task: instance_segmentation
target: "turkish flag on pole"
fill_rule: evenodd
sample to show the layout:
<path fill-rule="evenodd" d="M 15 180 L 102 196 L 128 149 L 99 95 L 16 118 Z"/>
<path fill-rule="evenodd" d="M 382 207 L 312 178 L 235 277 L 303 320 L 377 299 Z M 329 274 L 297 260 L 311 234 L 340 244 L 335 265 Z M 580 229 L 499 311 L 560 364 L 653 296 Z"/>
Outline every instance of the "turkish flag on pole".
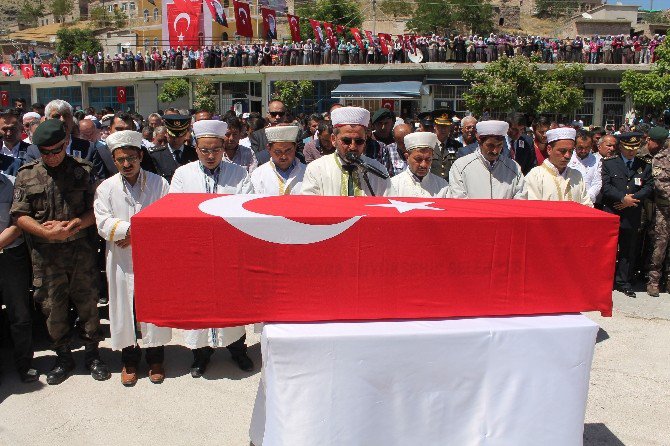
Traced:
<path fill-rule="evenodd" d="M 350 30 L 356 42 L 357 42 L 360 49 L 364 51 L 365 47 L 359 28 L 350 28 Z"/>
<path fill-rule="evenodd" d="M 65 63 L 61 63 L 60 67 L 60 71 L 61 75 L 66 76 L 67 76 L 71 75 L 72 71 L 72 64 L 68 62 L 63 62 Z"/>
<path fill-rule="evenodd" d="M 5 76 L 10 76 L 14 74 L 14 69 L 12 65 L 8 63 L 3 63 L 1 64 L 0 65 L 0 69 Z"/>
<path fill-rule="evenodd" d="M 374 45 L 374 39 L 373 35 L 371 31 L 365 30 L 364 32 L 368 41 L 369 46 L 370 45 Z"/>
<path fill-rule="evenodd" d="M 336 25 L 336 33 L 341 36 L 345 35 L 344 34 L 344 26 L 340 25 Z"/>
<path fill-rule="evenodd" d="M 323 33 L 321 27 L 321 23 L 318 21 L 313 19 L 309 19 L 310 24 L 313 30 L 316 42 L 319 43 L 323 42 Z"/>
<path fill-rule="evenodd" d="M 9 99 L 9 93 L 10 92 L 2 90 L 4 91 L 0 91 L 0 105 L 3 107 L 8 107 L 10 102 Z"/>
<path fill-rule="evenodd" d="M 270 8 L 262 7 L 261 10 L 263 22 L 264 37 L 267 39 L 277 39 L 277 35 L 276 24 L 277 23 L 276 16 L 276 11 Z"/>
<path fill-rule="evenodd" d="M 382 108 L 386 108 L 392 111 L 394 111 L 395 107 L 395 101 L 392 99 L 382 99 L 381 102 L 381 106 Z"/>
<path fill-rule="evenodd" d="M 198 27 L 200 15 L 199 10 L 193 8 L 191 2 L 183 2 L 168 4 L 167 9 L 169 37 L 170 46 L 175 48 L 179 46 L 195 46 L 199 44 L 198 33 Z"/>
<path fill-rule="evenodd" d="M 237 34 L 244 37 L 253 38 L 253 32 L 251 20 L 250 8 L 249 4 L 241 1 L 239 2 L 234 0 L 233 3 L 235 10 L 235 15 Z"/>
<path fill-rule="evenodd" d="M 389 53 L 389 46 L 388 46 L 392 41 L 392 36 L 388 34 L 382 33 L 378 34 L 379 38 L 381 47 L 381 51 L 383 55 L 388 55 Z"/>
<path fill-rule="evenodd" d="M 21 64 L 20 68 L 24 78 L 27 79 L 34 77 L 34 72 L 33 68 L 31 64 Z"/>
<path fill-rule="evenodd" d="M 215 21 L 225 27 L 229 26 L 228 25 L 227 20 L 224 9 L 219 0 L 205 0 L 205 2 L 208 6 L 212 16 Z"/>
<path fill-rule="evenodd" d="M 127 101 L 127 91 L 125 86 L 121 86 L 117 87 L 117 102 L 121 104 L 125 104 Z"/>
<path fill-rule="evenodd" d="M 52 64 L 48 63 L 42 63 L 41 66 L 41 70 L 44 77 L 52 77 L 55 75 Z"/>
<path fill-rule="evenodd" d="M 336 48 L 337 46 L 337 41 L 335 37 L 335 35 L 332 24 L 327 22 L 323 22 L 323 25 L 331 48 Z"/>
<path fill-rule="evenodd" d="M 290 28 L 292 42 L 299 42 L 303 39 L 301 37 L 300 30 L 299 17 L 294 15 L 287 14 L 288 23 Z"/>

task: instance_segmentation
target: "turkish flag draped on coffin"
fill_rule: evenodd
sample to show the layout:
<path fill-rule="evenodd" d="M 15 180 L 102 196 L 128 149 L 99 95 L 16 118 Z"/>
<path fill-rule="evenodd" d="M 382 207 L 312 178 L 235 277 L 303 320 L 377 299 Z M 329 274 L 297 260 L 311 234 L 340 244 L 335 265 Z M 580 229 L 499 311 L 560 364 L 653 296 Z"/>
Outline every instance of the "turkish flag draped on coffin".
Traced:
<path fill-rule="evenodd" d="M 190 0 L 172 3 L 167 5 L 168 27 L 170 46 L 174 48 L 188 46 L 197 46 L 199 43 L 198 35 L 199 29 L 200 10 L 192 6 Z"/>
<path fill-rule="evenodd" d="M 250 7 L 248 3 L 243 2 L 233 1 L 233 4 L 235 9 L 236 29 L 236 33 L 241 36 L 253 38 L 253 33 L 251 19 Z"/>
<path fill-rule="evenodd" d="M 446 318 L 451 317 L 565 313 L 596 310 L 611 316 L 613 276 L 618 234 L 618 217 L 574 203 L 509 200 L 466 200 L 366 197 L 356 198 L 344 197 L 171 194 L 132 217 L 136 315 L 140 321 L 181 328 L 225 327 L 257 322 Z M 575 238 L 575 227 L 588 236 Z"/>

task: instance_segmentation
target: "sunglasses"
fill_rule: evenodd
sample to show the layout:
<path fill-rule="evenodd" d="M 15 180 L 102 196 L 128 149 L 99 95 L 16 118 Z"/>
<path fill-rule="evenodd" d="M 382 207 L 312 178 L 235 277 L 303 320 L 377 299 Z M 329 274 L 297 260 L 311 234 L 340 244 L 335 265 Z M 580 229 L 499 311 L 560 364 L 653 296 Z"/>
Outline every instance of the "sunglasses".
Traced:
<path fill-rule="evenodd" d="M 58 154 L 64 149 L 65 145 L 65 140 L 60 146 L 60 147 L 48 150 L 49 149 L 44 149 L 40 148 L 39 150 L 42 155 L 53 155 Z"/>
<path fill-rule="evenodd" d="M 210 154 L 214 155 L 218 154 L 223 150 L 222 148 L 206 149 L 202 149 L 198 148 L 198 149 L 202 154 L 206 155 L 210 155 Z"/>
<path fill-rule="evenodd" d="M 355 138 L 344 137 L 340 138 L 340 140 L 343 144 L 348 146 L 352 144 L 352 141 L 356 146 L 360 146 L 364 144 L 366 140 L 362 138 Z"/>
<path fill-rule="evenodd" d="M 135 163 L 140 158 L 137 156 L 129 156 L 125 157 L 121 157 L 115 158 L 115 162 L 119 164 L 120 165 L 124 165 L 127 161 L 130 165 L 131 164 Z"/>
<path fill-rule="evenodd" d="M 281 117 L 285 115 L 285 112 L 269 112 L 270 115 L 274 117 Z"/>

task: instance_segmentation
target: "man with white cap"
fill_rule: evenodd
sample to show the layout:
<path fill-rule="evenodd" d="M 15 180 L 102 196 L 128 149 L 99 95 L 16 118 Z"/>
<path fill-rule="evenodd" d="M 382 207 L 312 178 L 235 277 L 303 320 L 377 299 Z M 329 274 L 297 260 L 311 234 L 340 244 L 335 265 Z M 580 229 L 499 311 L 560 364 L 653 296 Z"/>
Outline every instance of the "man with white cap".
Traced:
<path fill-rule="evenodd" d="M 142 343 L 146 349 L 146 360 L 150 367 L 149 378 L 154 383 L 161 383 L 165 376 L 163 364 L 164 358 L 164 347 L 171 339 L 171 329 L 136 321 L 134 309 L 134 276 L 131 245 L 131 217 L 168 193 L 169 185 L 165 179 L 160 176 L 142 169 L 140 164 L 144 155 L 142 148 L 142 135 L 136 131 L 126 130 L 110 134 L 106 140 L 106 147 L 111 153 L 119 173 L 103 181 L 95 191 L 94 210 L 98 232 L 106 241 L 106 270 L 109 294 L 109 313 L 112 350 L 121 350 L 123 366 L 121 377 L 122 385 L 131 386 L 137 382 L 137 369 L 142 355 L 136 334 L 137 327 L 141 333 Z"/>
<path fill-rule="evenodd" d="M 25 134 L 28 135 L 22 140 L 28 144 L 32 144 L 32 134 L 41 121 L 41 116 L 39 113 L 31 111 L 24 114 L 22 118 L 23 129 Z"/>
<path fill-rule="evenodd" d="M 438 143 L 437 134 L 430 132 L 415 132 L 404 136 L 404 149 L 403 153 L 409 167 L 392 178 L 391 182 L 399 197 L 434 197 L 443 198 L 447 196 L 449 184 L 446 180 L 430 172 L 434 150 Z"/>
<path fill-rule="evenodd" d="M 236 164 L 222 161 L 224 154 L 224 140 L 227 130 L 227 123 L 216 120 L 201 120 L 193 123 L 193 131 L 196 141 L 197 160 L 176 169 L 169 189 L 169 193 L 247 194 L 252 192 L 251 183 L 246 169 Z M 185 331 L 184 336 L 185 345 L 193 350 L 194 360 L 190 374 L 195 378 L 202 377 L 216 346 L 227 346 L 234 360 L 243 371 L 253 370 L 253 363 L 246 353 L 246 334 L 244 326 L 239 327 L 203 329 Z"/>
<path fill-rule="evenodd" d="M 454 163 L 449 173 L 449 198 L 486 199 L 527 199 L 527 194 L 524 179 L 520 166 L 512 159 L 501 155 L 509 125 L 506 121 L 487 120 L 476 123 L 476 128 L 478 147 L 474 152 L 457 159 Z"/>
<path fill-rule="evenodd" d="M 542 164 L 533 168 L 526 177 L 526 182 L 528 190 L 528 199 L 535 200 L 564 201 L 573 201 L 593 207 L 593 203 L 589 197 L 582 175 L 578 170 L 568 167 L 575 147 L 576 130 L 567 126 L 546 131 L 547 145 L 547 157 Z"/>
<path fill-rule="evenodd" d="M 299 162 L 296 156 L 297 145 L 296 140 L 299 130 L 299 126 L 276 126 L 265 129 L 268 142 L 268 150 L 271 157 L 270 162 L 263 164 L 252 172 L 251 179 L 254 193 L 272 195 L 279 195 L 300 194 L 305 170 L 305 165 Z"/>
<path fill-rule="evenodd" d="M 370 119 L 370 114 L 368 110 L 358 107 L 340 107 L 332 110 L 331 119 L 333 126 L 333 134 L 331 139 L 336 149 L 334 153 L 320 158 L 312 162 L 307 166 L 302 187 L 302 193 L 306 195 L 347 196 L 394 196 L 395 192 L 384 166 L 377 161 L 362 155 L 365 149 L 366 139 L 366 132 Z M 383 176 L 374 174 L 361 166 L 361 162 L 369 166 Z"/>

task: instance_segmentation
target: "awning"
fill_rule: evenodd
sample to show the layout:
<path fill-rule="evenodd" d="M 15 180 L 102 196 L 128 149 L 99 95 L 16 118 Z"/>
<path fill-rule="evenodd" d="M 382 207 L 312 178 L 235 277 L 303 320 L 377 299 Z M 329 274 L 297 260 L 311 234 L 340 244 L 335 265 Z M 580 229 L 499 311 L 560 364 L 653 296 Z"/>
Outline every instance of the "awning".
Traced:
<path fill-rule="evenodd" d="M 420 98 L 421 92 L 422 82 L 418 81 L 400 81 L 396 82 L 368 83 L 345 84 L 341 84 L 331 92 L 331 98 L 370 98 L 405 99 Z"/>

